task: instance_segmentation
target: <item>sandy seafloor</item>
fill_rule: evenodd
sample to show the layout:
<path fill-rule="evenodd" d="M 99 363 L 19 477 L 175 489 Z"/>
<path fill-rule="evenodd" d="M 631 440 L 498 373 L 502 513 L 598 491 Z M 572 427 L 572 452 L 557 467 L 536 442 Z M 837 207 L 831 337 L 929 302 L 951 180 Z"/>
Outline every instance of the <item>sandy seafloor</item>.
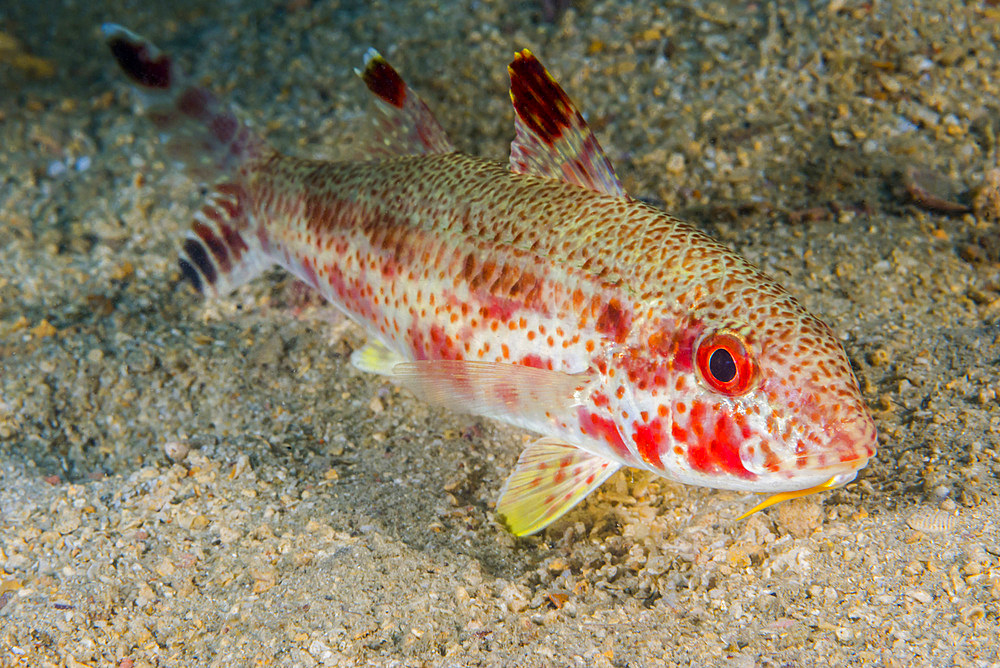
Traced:
<path fill-rule="evenodd" d="M 988 196 L 970 213 L 940 211 L 963 200 L 925 174 L 951 181 L 956 193 L 983 186 L 997 165 L 1000 130 L 1000 11 L 995 2 L 684 3 L 576 1 L 565 12 L 541 2 L 323 2 L 133 3 L 15 0 L 0 9 L 0 666 L 606 666 L 999 665 L 1000 233 Z M 528 434 L 426 404 L 347 364 L 361 331 L 308 300 L 290 278 L 275 271 L 227 299 L 205 304 L 177 278 L 176 249 L 200 197 L 199 186 L 165 158 L 100 40 L 99 23 L 114 19 L 152 37 L 195 76 L 241 106 L 249 122 L 287 152 L 332 158 L 362 155 L 372 106 L 352 71 L 369 45 L 379 48 L 426 98 L 461 150 L 505 161 L 512 130 L 505 66 L 516 48 L 532 47 L 584 111 L 630 191 L 704 227 L 773 274 L 842 336 L 880 430 L 879 455 L 850 486 L 735 521 L 755 499 L 621 472 L 577 509 L 536 538 L 515 540 L 497 524 L 491 505 Z M 920 207 L 908 193 L 921 184 L 929 191 Z"/>

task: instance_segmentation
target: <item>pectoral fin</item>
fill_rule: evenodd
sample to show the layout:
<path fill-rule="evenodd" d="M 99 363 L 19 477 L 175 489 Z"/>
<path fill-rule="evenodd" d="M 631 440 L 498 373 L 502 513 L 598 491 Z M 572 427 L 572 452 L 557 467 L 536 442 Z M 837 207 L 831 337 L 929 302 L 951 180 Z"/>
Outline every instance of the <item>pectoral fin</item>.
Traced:
<path fill-rule="evenodd" d="M 551 438 L 543 438 L 528 446 L 522 453 L 515 468 L 505 483 L 496 507 L 497 514 L 509 531 L 517 536 L 529 535 L 539 531 L 566 513 L 620 468 L 619 464 Z"/>
<path fill-rule="evenodd" d="M 588 381 L 586 376 L 505 363 L 446 360 L 425 360 L 398 364 L 393 367 L 392 377 L 422 400 L 472 414 L 500 418 L 522 424 L 543 420 L 577 403 L 576 394 Z"/>

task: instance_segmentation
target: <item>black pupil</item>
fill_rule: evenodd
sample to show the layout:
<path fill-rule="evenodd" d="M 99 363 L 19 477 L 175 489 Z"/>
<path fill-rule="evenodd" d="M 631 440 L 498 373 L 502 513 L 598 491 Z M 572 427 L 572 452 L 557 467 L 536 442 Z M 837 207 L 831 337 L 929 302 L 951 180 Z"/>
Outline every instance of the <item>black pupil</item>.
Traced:
<path fill-rule="evenodd" d="M 731 354 L 725 349 L 719 348 L 712 353 L 709 360 L 709 369 L 713 377 L 720 383 L 727 383 L 731 381 L 735 378 L 737 373 L 736 364 Z"/>

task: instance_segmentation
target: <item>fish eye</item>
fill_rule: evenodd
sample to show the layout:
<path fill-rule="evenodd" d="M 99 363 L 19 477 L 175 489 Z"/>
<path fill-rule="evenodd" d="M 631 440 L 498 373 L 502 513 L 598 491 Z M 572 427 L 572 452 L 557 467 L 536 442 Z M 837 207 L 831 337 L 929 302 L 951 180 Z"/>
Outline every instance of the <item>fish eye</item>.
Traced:
<path fill-rule="evenodd" d="M 728 329 L 707 334 L 699 343 L 696 352 L 696 362 L 699 374 L 708 386 L 721 393 L 731 396 L 739 395 L 748 391 L 755 380 L 757 367 L 751 351 L 742 337 Z"/>
<path fill-rule="evenodd" d="M 720 383 L 730 383 L 737 375 L 736 363 L 731 353 L 724 348 L 716 348 L 712 352 L 709 358 L 709 372 L 713 379 Z"/>

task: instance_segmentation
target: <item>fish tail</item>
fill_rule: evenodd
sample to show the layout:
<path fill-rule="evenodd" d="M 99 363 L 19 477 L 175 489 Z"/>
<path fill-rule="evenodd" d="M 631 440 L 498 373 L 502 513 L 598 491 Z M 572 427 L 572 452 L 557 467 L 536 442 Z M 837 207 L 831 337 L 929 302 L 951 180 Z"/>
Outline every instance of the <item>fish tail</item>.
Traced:
<path fill-rule="evenodd" d="M 146 114 L 163 133 L 171 156 L 182 161 L 192 176 L 216 180 L 220 173 L 229 173 L 266 153 L 266 143 L 240 120 L 230 106 L 222 102 L 208 89 L 191 83 L 178 69 L 169 55 L 162 52 L 147 39 L 117 24 L 107 23 L 101 26 L 107 43 L 120 68 L 138 88 L 146 108 Z"/>
<path fill-rule="evenodd" d="M 181 273 L 200 292 L 216 296 L 226 294 L 254 277 L 273 264 L 267 252 L 267 237 L 252 218 L 247 193 L 240 176 L 271 153 L 265 142 L 241 121 L 232 109 L 206 88 L 192 84 L 178 71 L 169 55 L 160 52 L 151 42 L 119 25 L 110 23 L 102 26 L 108 46 L 122 70 L 139 89 L 146 106 L 146 114 L 163 133 L 169 154 L 182 162 L 190 175 L 199 180 L 216 182 L 202 207 L 195 213 L 178 261 Z"/>
<path fill-rule="evenodd" d="M 246 192 L 240 184 L 227 182 L 216 185 L 201 208 L 194 214 L 191 226 L 187 233 L 178 262 L 182 274 L 198 292 L 214 296 L 225 295 L 254 278 L 274 264 L 267 251 L 267 238 L 249 218 Z"/>

